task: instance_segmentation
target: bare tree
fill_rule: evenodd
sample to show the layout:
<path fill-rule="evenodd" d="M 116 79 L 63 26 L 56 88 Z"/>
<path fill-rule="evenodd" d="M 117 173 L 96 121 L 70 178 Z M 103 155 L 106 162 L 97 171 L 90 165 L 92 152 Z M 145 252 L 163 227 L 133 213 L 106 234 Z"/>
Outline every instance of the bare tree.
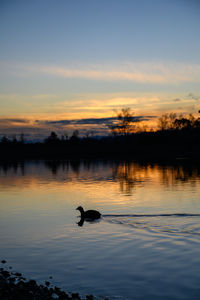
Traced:
<path fill-rule="evenodd" d="M 123 108 L 121 111 L 117 112 L 117 120 L 111 125 L 109 125 L 109 127 L 113 135 L 118 135 L 116 134 L 123 135 L 128 135 L 132 133 L 134 128 L 133 121 L 133 113 L 132 113 L 130 108 Z"/>
<path fill-rule="evenodd" d="M 171 114 L 166 113 L 162 115 L 158 120 L 158 128 L 159 130 L 163 130 L 174 129 L 174 123 L 176 119 L 177 116 L 176 113 L 169 113 Z"/>

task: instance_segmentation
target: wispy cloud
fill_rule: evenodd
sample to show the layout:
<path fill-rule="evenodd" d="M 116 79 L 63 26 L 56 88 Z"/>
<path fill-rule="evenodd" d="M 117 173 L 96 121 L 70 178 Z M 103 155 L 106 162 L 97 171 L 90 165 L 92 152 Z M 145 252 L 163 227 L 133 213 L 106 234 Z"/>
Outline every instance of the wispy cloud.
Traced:
<path fill-rule="evenodd" d="M 93 118 L 102 118 L 116 116 L 116 112 L 123 108 L 130 107 L 132 110 L 134 115 L 157 115 L 157 112 L 162 113 L 172 111 L 195 113 L 199 110 L 199 95 L 196 93 L 183 94 L 165 93 L 146 93 L 125 93 L 107 93 L 95 94 L 86 93 L 74 95 L 73 100 L 67 95 L 62 95 L 55 98 L 53 94 L 35 94 L 31 95 L 25 94 L 0 94 L 1 109 L 0 114 L 1 118 L 8 119 L 28 119 L 32 122 L 37 119 L 40 120 L 66 120 L 66 126 L 68 121 L 74 119 L 73 120 Z"/>
<path fill-rule="evenodd" d="M 162 75 L 150 73 L 150 74 L 145 73 L 141 72 L 138 70 L 134 70 L 130 72 L 126 71 L 110 70 L 101 70 L 101 68 L 95 68 L 95 70 L 85 69 L 86 70 L 75 69 L 71 69 L 59 67 L 47 66 L 43 66 L 45 67 L 41 67 L 40 71 L 44 73 L 56 76 L 67 78 L 80 78 L 94 80 L 113 81 L 132 81 L 146 83 L 144 82 L 155 83 L 160 83 L 165 81 L 165 79 Z"/>
<path fill-rule="evenodd" d="M 98 80 L 105 81 L 125 81 L 141 83 L 162 84 L 177 84 L 183 82 L 200 82 L 200 64 L 167 63 L 165 62 L 131 62 L 125 63 L 121 62 L 117 62 L 114 64 L 100 64 L 88 65 L 80 63 L 72 65 L 72 64 L 60 66 L 56 65 L 28 64 L 10 63 L 8 68 L 4 62 L 4 69 L 8 69 L 13 72 L 14 75 L 19 74 L 19 76 L 31 76 L 35 74 L 55 76 L 56 77 L 78 79 Z"/>
<path fill-rule="evenodd" d="M 187 98 L 198 101 L 199 99 L 200 101 L 200 96 L 196 95 L 193 93 L 189 93 L 187 96 Z"/>
<path fill-rule="evenodd" d="M 104 125 L 106 126 L 117 120 L 117 117 L 108 117 L 106 118 L 94 118 L 67 120 L 36 120 L 35 122 L 36 124 L 55 125 L 63 126 L 72 125 Z M 136 116 L 134 117 L 133 118 L 133 122 L 146 121 L 154 117 L 150 116 Z"/>
<path fill-rule="evenodd" d="M 54 66 L 39 66 L 37 69 L 39 72 L 51 75 L 56 76 L 67 78 L 80 78 L 93 80 L 114 81 L 129 81 L 143 83 L 153 83 L 158 84 L 187 82 L 191 81 L 200 82 L 200 65 L 194 64 L 177 64 L 152 63 L 146 62 L 148 63 L 131 63 L 111 65 L 97 65 L 87 66 L 80 68 L 74 68 Z"/>
<path fill-rule="evenodd" d="M 15 118 L 0 118 L 0 124 L 15 125 L 21 125 L 26 124 L 30 122 L 31 121 L 27 119 Z"/>

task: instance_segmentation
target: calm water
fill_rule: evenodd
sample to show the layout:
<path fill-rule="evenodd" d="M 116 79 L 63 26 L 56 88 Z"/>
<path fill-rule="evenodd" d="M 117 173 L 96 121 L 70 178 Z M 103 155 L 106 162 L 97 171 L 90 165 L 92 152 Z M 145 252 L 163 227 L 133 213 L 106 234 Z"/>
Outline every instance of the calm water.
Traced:
<path fill-rule="evenodd" d="M 187 165 L 165 166 L 150 164 L 141 165 L 136 163 L 97 162 L 30 162 L 0 165 L 0 260 L 5 258 L 15 271 L 20 271 L 28 278 L 33 278 L 42 283 L 53 275 L 52 284 L 59 286 L 67 291 L 79 292 L 83 295 L 91 293 L 99 297 L 107 296 L 111 299 L 200 299 L 200 167 Z M 80 204 L 86 209 L 97 209 L 102 212 L 103 218 L 98 222 L 85 222 L 82 227 L 78 226 L 79 214 L 75 209 Z"/>

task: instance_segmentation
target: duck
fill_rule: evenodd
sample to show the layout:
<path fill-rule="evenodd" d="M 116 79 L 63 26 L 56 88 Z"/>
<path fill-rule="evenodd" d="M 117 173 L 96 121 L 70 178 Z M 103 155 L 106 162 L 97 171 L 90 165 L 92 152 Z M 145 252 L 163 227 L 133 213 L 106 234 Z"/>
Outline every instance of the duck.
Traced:
<path fill-rule="evenodd" d="M 75 209 L 78 210 L 79 210 L 81 214 L 81 219 L 88 219 L 93 220 L 101 218 L 101 213 L 98 211 L 94 210 L 90 210 L 84 211 L 83 207 L 81 206 L 79 206 Z"/>

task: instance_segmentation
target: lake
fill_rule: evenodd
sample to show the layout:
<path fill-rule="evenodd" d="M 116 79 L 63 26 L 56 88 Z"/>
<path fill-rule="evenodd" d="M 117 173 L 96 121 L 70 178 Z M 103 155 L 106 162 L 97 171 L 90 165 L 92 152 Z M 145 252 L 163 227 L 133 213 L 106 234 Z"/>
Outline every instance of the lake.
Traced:
<path fill-rule="evenodd" d="M 15 271 L 22 272 L 25 277 L 34 279 L 42 283 L 47 280 L 69 292 L 78 292 L 82 295 L 91 293 L 100 298 L 136 300 L 141 299 L 200 299 L 200 167 L 189 163 L 170 165 L 162 165 L 150 163 L 139 163 L 131 161 L 69 161 L 31 161 L 0 164 L 0 260 L 7 259 L 7 267 L 12 266 Z M 103 216 L 98 222 L 85 222 L 79 227 L 79 212 L 75 209 L 80 205 L 87 209 L 95 209 L 100 211 Z"/>

